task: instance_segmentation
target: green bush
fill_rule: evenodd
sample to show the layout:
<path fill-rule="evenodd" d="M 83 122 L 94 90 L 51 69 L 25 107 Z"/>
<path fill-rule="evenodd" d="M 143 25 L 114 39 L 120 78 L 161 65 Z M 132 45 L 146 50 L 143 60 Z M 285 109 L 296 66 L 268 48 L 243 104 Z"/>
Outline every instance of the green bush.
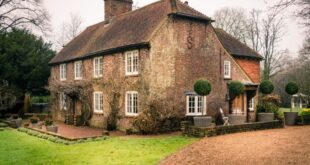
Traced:
<path fill-rule="evenodd" d="M 276 118 L 280 118 L 281 114 L 280 116 L 280 112 L 279 105 L 278 107 L 275 103 L 271 102 L 264 102 L 257 105 L 257 112 L 260 113 L 274 113 L 276 117 Z"/>
<path fill-rule="evenodd" d="M 290 95 L 294 95 L 294 94 L 298 93 L 299 89 L 298 85 L 296 85 L 298 84 L 294 82 L 289 82 L 286 86 L 285 88 L 286 92 Z"/>
<path fill-rule="evenodd" d="M 269 80 L 265 80 L 263 81 L 262 81 L 259 87 L 260 92 L 264 94 L 271 94 L 273 92 L 274 88 L 274 87 L 273 83 Z"/>
<path fill-rule="evenodd" d="M 229 83 L 229 87 L 228 85 L 230 95 L 234 97 L 237 96 L 238 96 L 244 93 L 245 87 L 240 81 L 232 81 Z"/>
<path fill-rule="evenodd" d="M 301 116 L 310 115 L 310 108 L 306 108 L 302 109 L 302 110 L 300 114 Z"/>
<path fill-rule="evenodd" d="M 198 95 L 205 96 L 209 95 L 211 91 L 211 85 L 208 80 L 204 79 L 200 79 L 199 81 L 198 79 L 194 85 L 194 90 Z"/>

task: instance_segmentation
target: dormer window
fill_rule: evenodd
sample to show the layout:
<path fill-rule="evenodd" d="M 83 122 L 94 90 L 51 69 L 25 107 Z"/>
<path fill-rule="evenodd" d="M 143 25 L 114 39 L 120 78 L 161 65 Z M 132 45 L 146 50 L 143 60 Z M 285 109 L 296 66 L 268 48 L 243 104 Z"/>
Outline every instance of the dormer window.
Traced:
<path fill-rule="evenodd" d="M 137 50 L 133 51 L 129 51 L 125 53 L 125 61 L 126 75 L 128 76 L 132 75 L 136 75 L 138 74 L 139 64 L 139 51 Z"/>
<path fill-rule="evenodd" d="M 229 61 L 224 61 L 224 78 L 226 79 L 230 79 L 231 77 L 231 62 Z"/>
<path fill-rule="evenodd" d="M 61 81 L 65 81 L 67 77 L 66 71 L 67 73 L 67 68 L 66 64 L 61 64 L 60 67 L 60 79 Z"/>
<path fill-rule="evenodd" d="M 74 63 L 75 69 L 74 68 L 75 72 L 75 80 L 81 80 L 82 79 L 83 67 L 82 63 L 83 65 L 82 61 L 77 61 Z"/>

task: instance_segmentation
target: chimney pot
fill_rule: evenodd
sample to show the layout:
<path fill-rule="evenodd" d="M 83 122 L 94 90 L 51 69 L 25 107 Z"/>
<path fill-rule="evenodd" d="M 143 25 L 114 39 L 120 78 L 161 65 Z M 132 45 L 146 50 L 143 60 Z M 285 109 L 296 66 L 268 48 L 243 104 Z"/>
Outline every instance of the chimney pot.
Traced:
<path fill-rule="evenodd" d="M 124 13 L 132 11 L 132 7 L 133 1 L 131 0 L 104 0 L 105 10 L 105 20 L 107 21 Z"/>
<path fill-rule="evenodd" d="M 188 1 L 185 1 L 184 4 L 189 5 Z"/>

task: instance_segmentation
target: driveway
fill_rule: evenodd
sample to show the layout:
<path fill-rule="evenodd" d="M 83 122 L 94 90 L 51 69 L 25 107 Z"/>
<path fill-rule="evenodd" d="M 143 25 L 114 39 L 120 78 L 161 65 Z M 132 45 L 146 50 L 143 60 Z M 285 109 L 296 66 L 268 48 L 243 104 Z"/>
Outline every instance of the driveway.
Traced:
<path fill-rule="evenodd" d="M 287 164 L 310 165 L 310 126 L 301 126 L 299 127 L 287 127 L 284 129 L 277 129 L 261 131 L 233 134 L 208 138 L 204 138 L 190 145 L 178 152 L 168 157 L 159 164 L 163 165 L 206 165 L 210 164 L 214 165 L 219 164 L 258 165 L 285 165 Z"/>

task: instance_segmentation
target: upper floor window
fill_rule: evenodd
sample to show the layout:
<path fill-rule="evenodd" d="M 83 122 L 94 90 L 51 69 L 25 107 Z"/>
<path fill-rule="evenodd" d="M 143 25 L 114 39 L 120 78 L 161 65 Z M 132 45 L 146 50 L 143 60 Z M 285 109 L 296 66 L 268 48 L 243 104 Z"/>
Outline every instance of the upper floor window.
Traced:
<path fill-rule="evenodd" d="M 231 78 L 231 62 L 229 61 L 224 61 L 224 78 L 229 79 Z"/>
<path fill-rule="evenodd" d="M 126 52 L 125 63 L 126 71 L 126 75 L 136 75 L 138 74 L 139 64 L 139 51 L 137 50 L 133 51 L 130 51 Z"/>
<path fill-rule="evenodd" d="M 103 93 L 101 92 L 94 92 L 94 99 L 93 97 L 94 103 L 94 107 L 93 105 L 94 109 L 94 112 L 97 113 L 103 113 Z"/>
<path fill-rule="evenodd" d="M 138 114 L 138 92 L 134 91 L 128 91 L 130 92 L 126 92 L 125 105 L 125 111 L 127 116 L 137 116 Z"/>
<path fill-rule="evenodd" d="M 66 72 L 67 68 L 66 64 L 61 64 L 60 67 L 60 80 L 62 81 L 66 80 L 67 76 L 67 72 L 66 74 L 67 70 Z"/>
<path fill-rule="evenodd" d="M 98 58 L 94 58 L 93 63 L 94 72 L 94 76 L 95 78 L 102 77 L 103 75 L 103 57 L 96 57 Z"/>
<path fill-rule="evenodd" d="M 83 69 L 83 65 L 82 61 L 77 61 L 74 63 L 75 69 L 74 68 L 75 72 L 75 79 L 77 80 L 81 80 L 82 78 Z"/>
<path fill-rule="evenodd" d="M 197 116 L 206 115 L 206 97 L 194 95 L 188 95 L 187 98 L 187 110 L 186 115 L 191 116 Z"/>

